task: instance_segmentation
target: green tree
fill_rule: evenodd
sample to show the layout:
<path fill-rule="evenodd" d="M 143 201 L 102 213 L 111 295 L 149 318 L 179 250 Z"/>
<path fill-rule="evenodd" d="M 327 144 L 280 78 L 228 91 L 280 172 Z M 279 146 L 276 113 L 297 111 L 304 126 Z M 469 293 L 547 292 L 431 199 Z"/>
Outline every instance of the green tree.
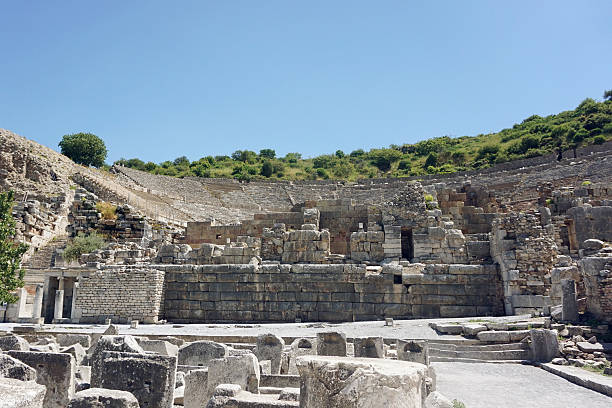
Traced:
<path fill-rule="evenodd" d="M 397 161 L 402 157 L 402 153 L 400 151 L 392 149 L 373 149 L 368 153 L 368 157 L 371 161 L 373 165 L 377 167 L 380 171 L 385 172 L 389 171 L 393 163 Z"/>
<path fill-rule="evenodd" d="M 77 163 L 88 166 L 100 167 L 103 165 L 108 153 L 104 141 L 96 135 L 89 133 L 78 133 L 76 134 L 64 135 L 59 145 L 61 149 L 61 153 L 65 155 Z"/>
<path fill-rule="evenodd" d="M 260 157 L 268 159 L 274 159 L 276 156 L 275 150 L 271 149 L 262 149 L 261 151 L 260 149 L 259 155 Z"/>
<path fill-rule="evenodd" d="M 438 160 L 438 156 L 435 152 L 431 152 L 428 156 L 424 164 L 424 168 L 427 169 L 430 167 L 434 167 L 437 166 Z"/>
<path fill-rule="evenodd" d="M 15 225 L 15 220 L 13 219 L 12 212 L 14 194 L 13 190 L 8 192 L 0 193 L 0 302 L 14 303 L 17 299 L 11 292 L 24 285 L 23 278 L 25 273 L 20 266 L 21 259 L 28 247 L 24 244 L 15 242 L 14 237 L 16 232 Z"/>
<path fill-rule="evenodd" d="M 263 164 L 260 173 L 261 175 L 268 178 L 273 174 L 273 170 L 274 170 L 272 163 L 268 160 L 265 160 Z"/>
<path fill-rule="evenodd" d="M 606 90 L 603 95 L 604 99 L 610 101 L 612 101 L 612 89 L 610 90 Z"/>

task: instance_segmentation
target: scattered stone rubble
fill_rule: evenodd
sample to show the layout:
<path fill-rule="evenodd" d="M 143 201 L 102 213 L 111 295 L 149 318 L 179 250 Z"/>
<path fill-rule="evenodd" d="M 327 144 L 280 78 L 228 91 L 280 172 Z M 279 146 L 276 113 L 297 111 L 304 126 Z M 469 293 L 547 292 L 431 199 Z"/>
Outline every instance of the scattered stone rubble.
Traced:
<path fill-rule="evenodd" d="M 80 348 L 87 356 L 76 360 L 71 351 L 65 349 L 61 353 L 9 350 L 13 348 L 35 347 L 22 337 L 12 333 L 0 338 L 5 350 L 0 353 L 0 388 L 3 392 L 2 407 L 55 408 L 116 407 L 125 408 L 148 407 L 170 408 L 175 406 L 194 407 L 345 407 L 377 406 L 380 401 L 391 407 L 426 407 L 427 396 L 435 391 L 435 373 L 420 349 L 403 353 L 416 355 L 411 358 L 396 359 L 379 337 L 354 339 L 354 347 L 349 347 L 345 334 L 337 332 L 322 332 L 317 339 L 296 339 L 295 347 L 285 345 L 284 340 L 271 333 L 258 336 L 251 348 L 246 344 L 239 348 L 210 341 L 195 341 L 179 347 L 165 341 L 127 335 L 106 334 L 90 336 L 75 334 L 61 334 L 56 337 L 34 331 L 27 336 L 37 344 L 43 340 L 59 349 L 59 343 Z M 117 333 L 115 326 L 109 326 L 105 333 Z M 297 368 L 290 373 L 289 366 Z M 92 345 L 85 349 L 81 344 Z"/>

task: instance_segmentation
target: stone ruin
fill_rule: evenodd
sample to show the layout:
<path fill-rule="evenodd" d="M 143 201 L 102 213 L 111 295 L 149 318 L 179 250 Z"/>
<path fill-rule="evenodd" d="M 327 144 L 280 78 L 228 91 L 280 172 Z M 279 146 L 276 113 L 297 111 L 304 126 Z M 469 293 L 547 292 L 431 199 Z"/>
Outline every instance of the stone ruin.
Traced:
<path fill-rule="evenodd" d="M 114 166 L 112 177 L 56 159 L 58 168 L 39 159 L 52 154 L 44 150 L 25 158 L 4 145 L 0 160 L 10 170 L 0 173 L 0 187 L 16 189 L 21 198 L 14 209 L 18 232 L 16 238 L 32 245 L 25 259 L 26 286 L 16 292 L 19 300 L 2 311 L 4 321 L 41 324 L 125 324 L 254 323 L 392 321 L 402 319 L 479 317 L 484 323 L 432 325 L 438 333 L 465 337 L 515 361 L 552 362 L 559 364 L 610 364 L 599 338 L 607 338 L 612 317 L 612 148 L 605 146 L 576 161 L 522 163 L 523 167 L 502 166 L 471 174 L 456 174 L 445 178 L 364 180 L 357 182 L 238 182 L 212 179 L 173 179 Z M 12 334 L 1 337 L 0 389 L 28 390 L 12 393 L 13 406 L 88 406 L 335 407 L 382 405 L 420 407 L 446 399 L 435 391 L 435 374 L 428 364 L 432 360 L 489 355 L 487 349 L 454 348 L 417 339 L 391 339 L 380 336 L 347 339 L 343 333 L 323 333 L 314 338 L 281 338 L 272 333 L 236 345 L 192 339 L 158 339 L 120 335 L 112 325 L 104 336 Z M 70 238 L 93 230 L 107 237 L 106 246 L 69 263 L 61 256 Z M 520 322 L 511 327 L 486 322 L 487 317 L 525 315 L 544 320 Z M 100 202 L 114 206 L 114 217 L 106 219 L 98 209 Z M 392 390 L 380 391 L 389 382 L 395 384 Z"/>

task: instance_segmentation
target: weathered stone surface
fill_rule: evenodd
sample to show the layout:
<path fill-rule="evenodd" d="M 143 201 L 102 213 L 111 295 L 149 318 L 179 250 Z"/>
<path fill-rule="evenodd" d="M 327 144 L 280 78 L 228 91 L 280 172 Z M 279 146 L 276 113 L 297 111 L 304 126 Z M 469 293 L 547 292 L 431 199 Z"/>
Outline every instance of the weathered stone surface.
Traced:
<path fill-rule="evenodd" d="M 562 313 L 561 317 L 564 322 L 576 322 L 578 319 L 578 307 L 576 299 L 576 287 L 574 279 L 561 279 L 562 299 Z"/>
<path fill-rule="evenodd" d="M 599 343 L 594 343 L 586 342 L 582 341 L 584 342 L 577 342 L 576 345 L 582 352 L 586 353 L 603 352 L 604 350 L 603 345 Z"/>
<path fill-rule="evenodd" d="M 150 340 L 146 339 L 136 338 L 137 343 L 141 346 L 144 351 L 149 352 L 153 352 L 165 356 L 178 356 L 179 347 L 166 341 L 162 340 Z"/>
<path fill-rule="evenodd" d="M 140 353 L 144 354 L 144 350 L 139 346 L 134 337 L 127 335 L 102 335 L 95 343 L 92 347 L 91 357 L 90 361 L 92 369 L 91 374 L 91 381 L 92 387 L 101 387 L 102 380 L 99 375 L 101 371 L 100 365 L 103 353 L 109 351 L 133 353 Z"/>
<path fill-rule="evenodd" d="M 78 343 L 84 348 L 89 348 L 91 344 L 91 339 L 89 335 L 83 334 L 64 333 L 60 333 L 55 336 L 60 347 L 68 347 L 74 344 Z"/>
<path fill-rule="evenodd" d="M 178 364 L 181 365 L 200 366 L 205 367 L 213 359 L 223 358 L 228 355 L 228 347 L 224 344 L 204 340 L 202 341 L 198 341 L 187 344 L 179 348 L 178 355 Z"/>
<path fill-rule="evenodd" d="M 22 351 L 29 351 L 30 347 L 29 343 L 22 337 L 17 335 L 11 334 L 0 337 L 0 350 L 7 351 L 13 350 Z"/>
<path fill-rule="evenodd" d="M 297 363 L 300 376 L 300 408 L 325 408 L 407 407 L 421 408 L 426 396 L 427 367 L 421 364 L 383 359 L 353 359 L 344 357 L 322 356 L 305 356 L 299 358 Z"/>
<path fill-rule="evenodd" d="M 530 329 L 531 346 L 532 360 L 538 362 L 547 363 L 559 355 L 559 350 L 558 333 L 556 330 L 538 329 Z"/>
<path fill-rule="evenodd" d="M 293 341 L 291 345 L 291 349 L 288 356 L 289 360 L 288 365 L 288 374 L 294 375 L 298 374 L 296 363 L 297 357 L 304 355 L 316 355 L 316 339 L 308 338 L 298 338 Z"/>
<path fill-rule="evenodd" d="M 453 408 L 453 404 L 450 400 L 440 393 L 436 391 L 434 391 L 427 396 L 425 403 L 424 408 Z"/>
<path fill-rule="evenodd" d="M 326 356 L 347 356 L 347 351 L 346 336 L 344 333 L 336 332 L 322 332 L 317 334 L 317 355 Z"/>
<path fill-rule="evenodd" d="M 115 390 L 99 388 L 93 388 L 77 392 L 69 404 L 67 408 L 139 408 L 139 404 L 134 395 L 127 391 Z"/>
<path fill-rule="evenodd" d="M 429 347 L 427 341 L 411 340 L 405 340 L 399 339 L 396 341 L 397 355 L 398 360 L 406 361 L 423 364 L 427 366 L 429 365 Z"/>
<path fill-rule="evenodd" d="M 47 406 L 42 404 L 45 398 L 46 388 L 44 385 L 38 384 L 32 381 L 22 381 L 11 378 L 0 378 L 0 405 L 3 408 L 42 408 Z"/>
<path fill-rule="evenodd" d="M 435 326 L 435 328 L 438 332 L 442 334 L 446 334 L 457 335 L 462 334 L 463 330 L 462 326 L 457 324 L 437 323 Z"/>
<path fill-rule="evenodd" d="M 12 357 L 8 355 L 0 353 L 0 377 L 6 378 L 10 378 L 19 380 L 24 381 L 36 381 L 36 373 L 35 369 L 25 364 L 19 360 Z"/>
<path fill-rule="evenodd" d="M 73 356 L 69 354 L 20 351 L 9 351 L 8 354 L 28 365 L 36 370 L 36 382 L 47 387 L 47 391 L 44 400 L 44 408 L 65 408 L 74 395 L 75 389 L 75 384 L 74 380 L 75 372 L 75 364 Z"/>
<path fill-rule="evenodd" d="M 276 374 L 280 373 L 280 369 L 281 357 L 285 344 L 284 340 L 278 336 L 270 333 L 258 335 L 256 342 L 254 353 L 258 360 L 269 360 L 271 363 L 271 374 Z"/>
<path fill-rule="evenodd" d="M 71 345 L 71 346 L 63 348 L 59 351 L 62 353 L 67 353 L 72 355 L 75 359 L 75 363 L 77 366 L 82 364 L 83 361 L 86 354 L 85 350 L 84 350 L 82 345 L 79 343 L 75 343 Z"/>
<path fill-rule="evenodd" d="M 510 341 L 510 332 L 506 331 L 484 331 L 477 333 L 477 339 L 481 341 L 490 342 L 495 342 L 506 343 Z"/>
<path fill-rule="evenodd" d="M 173 408 L 173 395 L 175 384 L 177 361 L 176 357 L 171 357 L 156 355 L 146 355 L 135 353 L 128 353 L 112 351 L 104 351 L 100 360 L 98 378 L 98 382 L 94 382 L 92 377 L 92 386 L 96 387 L 129 391 L 136 397 L 141 408 Z"/>
<path fill-rule="evenodd" d="M 205 406 L 209 398 L 208 391 L 208 368 L 189 371 L 185 376 L 184 408 L 201 408 Z"/>
<path fill-rule="evenodd" d="M 255 393 L 259 393 L 260 372 L 257 358 L 252 353 L 240 356 L 230 356 L 218 359 L 210 360 L 208 370 L 208 383 L 207 387 L 208 393 L 208 397 L 212 396 L 215 389 L 219 384 L 237 384 L 247 391 Z"/>
<path fill-rule="evenodd" d="M 476 336 L 479 332 L 486 331 L 488 330 L 486 325 L 478 324 L 463 324 L 462 326 L 463 330 L 463 334 L 466 336 Z"/>
<path fill-rule="evenodd" d="M 384 345 L 382 337 L 378 336 L 379 337 L 374 337 L 354 338 L 354 353 L 355 357 L 374 358 L 384 358 Z"/>

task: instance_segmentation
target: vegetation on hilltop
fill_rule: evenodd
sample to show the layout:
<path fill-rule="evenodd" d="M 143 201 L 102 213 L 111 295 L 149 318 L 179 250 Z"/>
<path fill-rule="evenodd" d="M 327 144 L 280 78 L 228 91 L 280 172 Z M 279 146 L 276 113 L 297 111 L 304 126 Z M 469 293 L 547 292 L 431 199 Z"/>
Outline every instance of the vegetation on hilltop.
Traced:
<path fill-rule="evenodd" d="M 581 102 L 576 109 L 544 117 L 533 115 L 512 127 L 495 133 L 453 138 L 446 136 L 425 140 L 414 144 L 392 145 L 388 148 L 373 149 L 367 152 L 361 149 L 346 153 L 340 150 L 334 153 L 306 159 L 299 153 L 289 153 L 279 158 L 273 149 L 264 149 L 258 153 L 247 150 L 238 150 L 230 156 L 207 156 L 192 162 L 184 156 L 157 164 L 152 162 L 145 162 L 137 158 L 118 160 L 116 164 L 157 174 L 179 177 L 190 176 L 224 178 L 234 178 L 239 180 L 274 179 L 298 180 L 309 179 L 331 179 L 354 180 L 359 178 L 402 177 L 447 173 L 485 168 L 498 163 L 533 157 L 594 144 L 601 144 L 612 139 L 612 91 L 605 91 L 603 103 L 588 98 Z"/>

